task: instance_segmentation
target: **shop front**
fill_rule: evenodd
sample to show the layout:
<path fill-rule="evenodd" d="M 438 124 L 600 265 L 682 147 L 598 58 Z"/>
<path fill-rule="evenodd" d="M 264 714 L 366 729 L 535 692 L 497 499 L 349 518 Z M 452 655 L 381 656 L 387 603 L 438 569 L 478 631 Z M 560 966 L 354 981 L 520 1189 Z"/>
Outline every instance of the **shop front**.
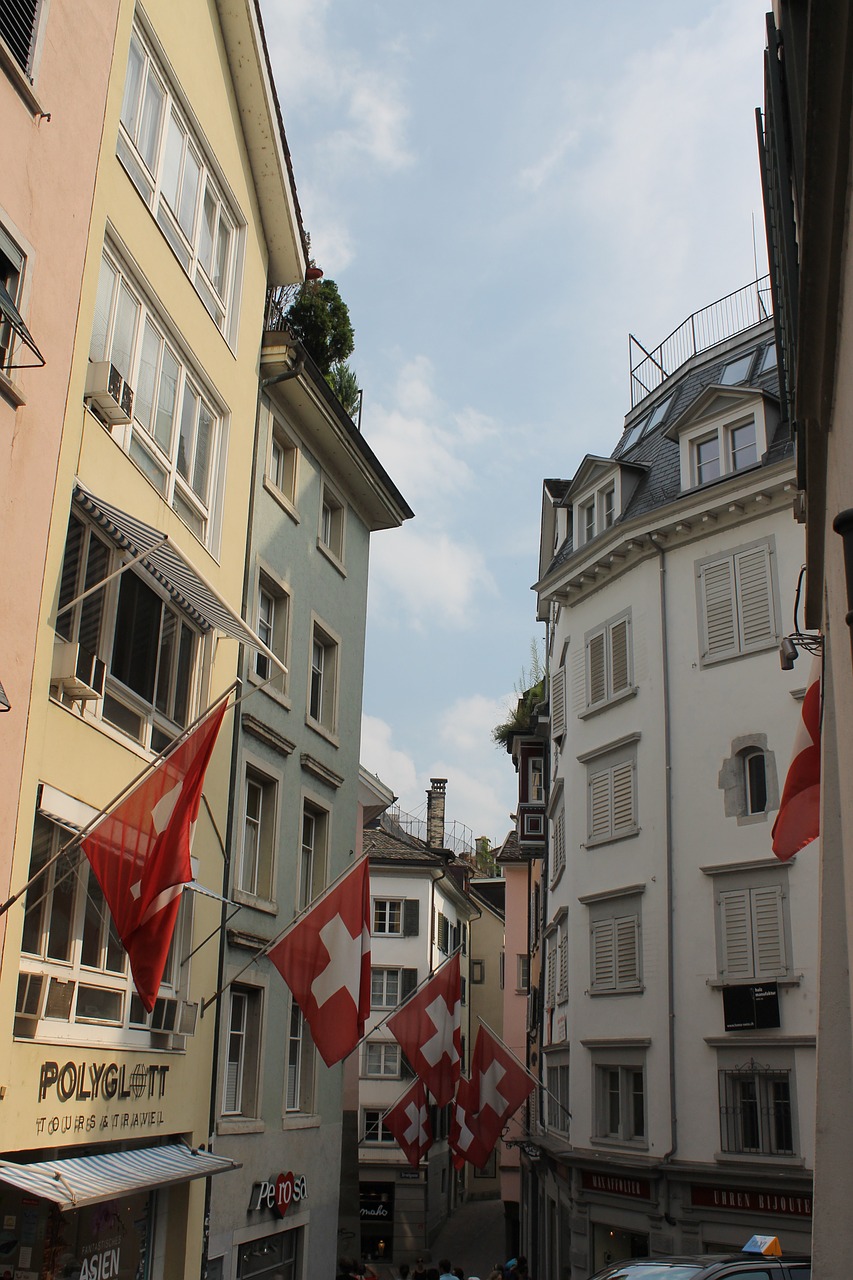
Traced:
<path fill-rule="evenodd" d="M 810 1182 L 779 1181 L 775 1186 L 769 1179 L 762 1184 L 726 1183 L 690 1183 L 682 1192 L 685 1218 L 692 1219 L 696 1226 L 703 1252 L 742 1247 L 743 1243 L 753 1234 L 777 1236 L 784 1254 L 809 1254 L 811 1250 L 812 1195 Z"/>
<path fill-rule="evenodd" d="M 363 1258 L 373 1261 L 394 1257 L 394 1231 L 395 1183 L 361 1183 L 360 1192 L 361 1247 Z"/>

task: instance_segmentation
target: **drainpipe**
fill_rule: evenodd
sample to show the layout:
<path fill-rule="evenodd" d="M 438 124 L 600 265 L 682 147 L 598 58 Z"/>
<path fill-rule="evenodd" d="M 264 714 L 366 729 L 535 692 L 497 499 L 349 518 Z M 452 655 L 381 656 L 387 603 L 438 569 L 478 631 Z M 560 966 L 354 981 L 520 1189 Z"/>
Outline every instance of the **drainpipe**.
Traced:
<path fill-rule="evenodd" d="M 652 534 L 659 561 L 662 679 L 664 722 L 665 816 L 666 842 L 667 981 L 668 995 L 668 1032 L 671 1144 L 662 1159 L 667 1163 L 677 1150 L 676 1078 L 675 1029 L 673 894 L 672 783 L 672 764 L 667 615 L 665 549 Z"/>
<path fill-rule="evenodd" d="M 299 376 L 304 372 L 305 366 L 305 361 L 304 356 L 300 353 L 293 367 L 279 374 L 261 381 L 261 389 L 265 390 L 270 387 L 274 386 Z"/>

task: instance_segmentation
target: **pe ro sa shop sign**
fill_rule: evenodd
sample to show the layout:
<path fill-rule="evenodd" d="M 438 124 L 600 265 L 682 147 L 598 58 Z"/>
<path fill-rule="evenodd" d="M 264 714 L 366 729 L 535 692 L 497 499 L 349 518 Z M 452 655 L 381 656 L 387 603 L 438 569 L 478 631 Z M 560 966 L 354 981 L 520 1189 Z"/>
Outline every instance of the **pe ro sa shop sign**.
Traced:
<path fill-rule="evenodd" d="M 291 1171 L 279 1173 L 276 1178 L 254 1184 L 249 1208 L 250 1212 L 268 1208 L 280 1218 L 284 1217 L 291 1205 L 307 1199 L 308 1191 L 305 1175 L 296 1175 Z"/>

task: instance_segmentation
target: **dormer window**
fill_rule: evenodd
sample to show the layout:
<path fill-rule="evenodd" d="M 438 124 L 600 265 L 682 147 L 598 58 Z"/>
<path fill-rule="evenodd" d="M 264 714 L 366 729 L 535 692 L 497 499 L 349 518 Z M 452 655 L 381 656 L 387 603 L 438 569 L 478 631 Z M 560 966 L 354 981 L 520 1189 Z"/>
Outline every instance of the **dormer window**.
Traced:
<path fill-rule="evenodd" d="M 758 448 L 756 424 L 754 417 L 747 421 L 732 425 L 723 425 L 710 432 L 695 438 L 691 441 L 692 481 L 693 485 L 701 485 L 717 479 L 722 475 L 743 470 L 758 462 Z"/>
<path fill-rule="evenodd" d="M 618 512 L 617 478 L 611 473 L 610 478 L 592 493 L 588 492 L 575 506 L 575 541 L 577 546 L 587 544 L 614 525 Z"/>
<path fill-rule="evenodd" d="M 719 380 L 721 385 L 731 386 L 739 384 L 746 380 L 755 353 L 751 352 L 730 362 L 724 366 Z"/>
<path fill-rule="evenodd" d="M 599 497 L 599 504 L 601 515 L 601 526 L 602 530 L 610 528 L 614 524 L 615 504 L 615 486 L 612 484 L 600 492 Z"/>
<path fill-rule="evenodd" d="M 594 537 L 596 532 L 595 511 L 595 501 L 591 500 L 581 507 L 584 538 L 583 536 L 583 542 L 590 542 Z"/>

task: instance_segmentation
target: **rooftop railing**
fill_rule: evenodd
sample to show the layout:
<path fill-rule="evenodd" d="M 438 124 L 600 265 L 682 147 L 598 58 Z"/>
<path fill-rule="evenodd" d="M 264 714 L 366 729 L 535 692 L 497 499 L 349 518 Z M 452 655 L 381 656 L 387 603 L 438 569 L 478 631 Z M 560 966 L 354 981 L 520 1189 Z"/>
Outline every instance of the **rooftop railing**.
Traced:
<path fill-rule="evenodd" d="M 772 315 L 770 277 L 767 275 L 694 313 L 681 324 L 650 353 L 633 335 L 629 334 L 629 355 L 631 386 L 631 408 L 635 407 L 692 357 L 735 335 L 764 321 Z"/>

